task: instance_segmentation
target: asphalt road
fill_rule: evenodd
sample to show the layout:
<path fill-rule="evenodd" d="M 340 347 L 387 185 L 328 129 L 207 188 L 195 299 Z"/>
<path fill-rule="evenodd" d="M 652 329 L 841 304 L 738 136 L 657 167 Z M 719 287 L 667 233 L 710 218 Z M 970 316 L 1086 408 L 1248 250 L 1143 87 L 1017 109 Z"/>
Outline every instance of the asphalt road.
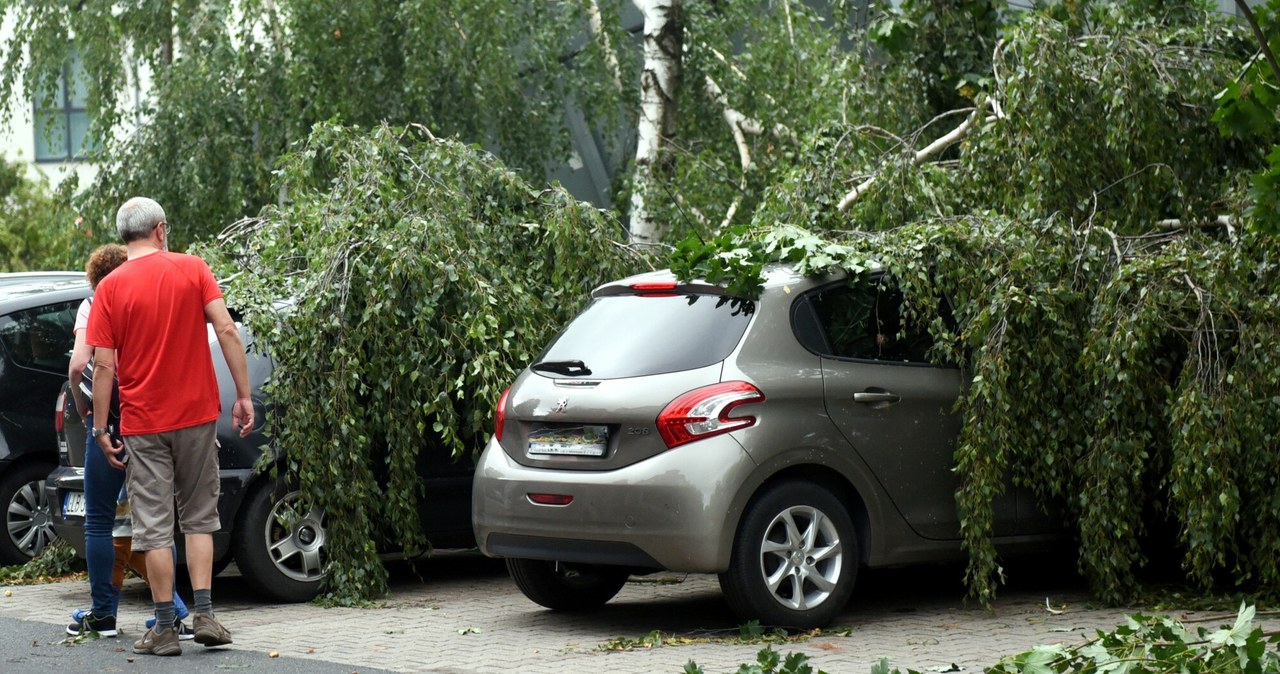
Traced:
<path fill-rule="evenodd" d="M 114 638 L 79 639 L 60 634 L 60 630 L 50 624 L 4 617 L 0 617 L 0 671 L 15 674 L 69 673 L 168 672 L 224 673 L 229 671 L 258 672 L 277 674 L 348 674 L 355 672 L 374 674 L 388 671 L 374 668 L 354 668 L 348 664 L 334 663 L 312 658 L 270 657 L 269 653 L 221 648 L 207 649 L 191 641 L 183 642 L 184 654 L 179 657 L 161 657 L 133 654 L 130 647 L 139 634 L 129 634 Z"/>

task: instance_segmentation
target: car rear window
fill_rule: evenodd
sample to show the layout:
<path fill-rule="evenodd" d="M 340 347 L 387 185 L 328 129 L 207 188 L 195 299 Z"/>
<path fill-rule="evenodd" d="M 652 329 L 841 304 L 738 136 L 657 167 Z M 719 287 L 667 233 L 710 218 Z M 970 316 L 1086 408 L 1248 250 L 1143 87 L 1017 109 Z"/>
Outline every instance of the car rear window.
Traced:
<path fill-rule="evenodd" d="M 535 363 L 580 362 L 591 373 L 579 372 L 578 377 L 605 379 L 661 374 L 705 367 L 725 359 L 741 339 L 755 310 L 753 302 L 714 295 L 617 295 L 595 298 L 555 339 Z M 565 375 L 535 367 L 543 375 L 559 378 Z"/>

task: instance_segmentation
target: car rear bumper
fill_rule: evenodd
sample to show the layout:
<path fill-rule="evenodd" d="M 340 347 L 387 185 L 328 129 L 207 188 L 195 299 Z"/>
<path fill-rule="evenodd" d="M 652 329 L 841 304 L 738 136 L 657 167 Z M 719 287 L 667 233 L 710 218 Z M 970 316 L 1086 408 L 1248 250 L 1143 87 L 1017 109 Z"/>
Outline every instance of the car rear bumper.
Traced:
<path fill-rule="evenodd" d="M 481 551 L 488 555 L 616 565 L 690 572 L 720 572 L 728 568 L 731 540 L 741 513 L 733 512 L 732 501 L 756 466 L 739 443 L 728 435 L 688 444 L 616 470 L 607 471 L 557 470 L 522 466 L 511 459 L 493 439 L 478 460 L 472 497 L 474 529 Z M 528 497 L 532 492 L 573 496 L 568 506 L 535 505 Z"/>
<path fill-rule="evenodd" d="M 85 557 L 84 517 L 76 515 L 65 515 L 64 510 L 70 492 L 84 493 L 84 468 L 61 466 L 50 475 L 45 484 L 45 494 L 49 501 L 52 518 L 51 525 L 58 536 L 70 545 L 79 557 Z M 220 560 L 230 554 L 232 522 L 227 518 L 237 511 L 246 486 L 253 473 L 251 469 L 220 470 L 220 485 L 219 512 L 222 519 L 222 528 L 213 534 L 214 560 Z M 181 536 L 174 536 L 181 555 L 183 543 Z"/>

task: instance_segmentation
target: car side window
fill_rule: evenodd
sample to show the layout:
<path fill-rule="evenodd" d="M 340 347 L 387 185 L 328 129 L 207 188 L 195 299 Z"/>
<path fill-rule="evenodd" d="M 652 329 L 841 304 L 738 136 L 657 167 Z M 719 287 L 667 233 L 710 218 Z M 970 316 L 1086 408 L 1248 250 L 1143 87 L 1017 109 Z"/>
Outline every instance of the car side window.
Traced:
<path fill-rule="evenodd" d="M 826 338 L 825 355 L 844 358 L 898 362 L 929 363 L 928 354 L 933 342 L 924 326 L 905 323 L 902 308 L 903 298 L 901 292 L 886 283 L 881 278 L 854 286 L 844 285 L 827 288 L 811 294 L 808 300 Z"/>
<path fill-rule="evenodd" d="M 13 313 L 0 319 L 0 338 L 13 361 L 20 366 L 65 375 L 69 366 L 70 352 L 74 344 L 73 328 L 75 319 L 77 303 L 68 302 L 38 307 Z"/>

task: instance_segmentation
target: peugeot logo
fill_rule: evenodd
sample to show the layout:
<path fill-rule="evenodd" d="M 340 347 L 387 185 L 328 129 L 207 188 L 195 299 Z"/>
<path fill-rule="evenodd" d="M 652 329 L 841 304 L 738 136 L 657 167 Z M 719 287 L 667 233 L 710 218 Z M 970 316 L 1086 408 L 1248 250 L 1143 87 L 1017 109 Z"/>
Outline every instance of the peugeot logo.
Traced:
<path fill-rule="evenodd" d="M 568 399 L 563 397 L 558 399 L 550 411 L 551 414 L 562 414 L 566 413 L 568 405 Z"/>

